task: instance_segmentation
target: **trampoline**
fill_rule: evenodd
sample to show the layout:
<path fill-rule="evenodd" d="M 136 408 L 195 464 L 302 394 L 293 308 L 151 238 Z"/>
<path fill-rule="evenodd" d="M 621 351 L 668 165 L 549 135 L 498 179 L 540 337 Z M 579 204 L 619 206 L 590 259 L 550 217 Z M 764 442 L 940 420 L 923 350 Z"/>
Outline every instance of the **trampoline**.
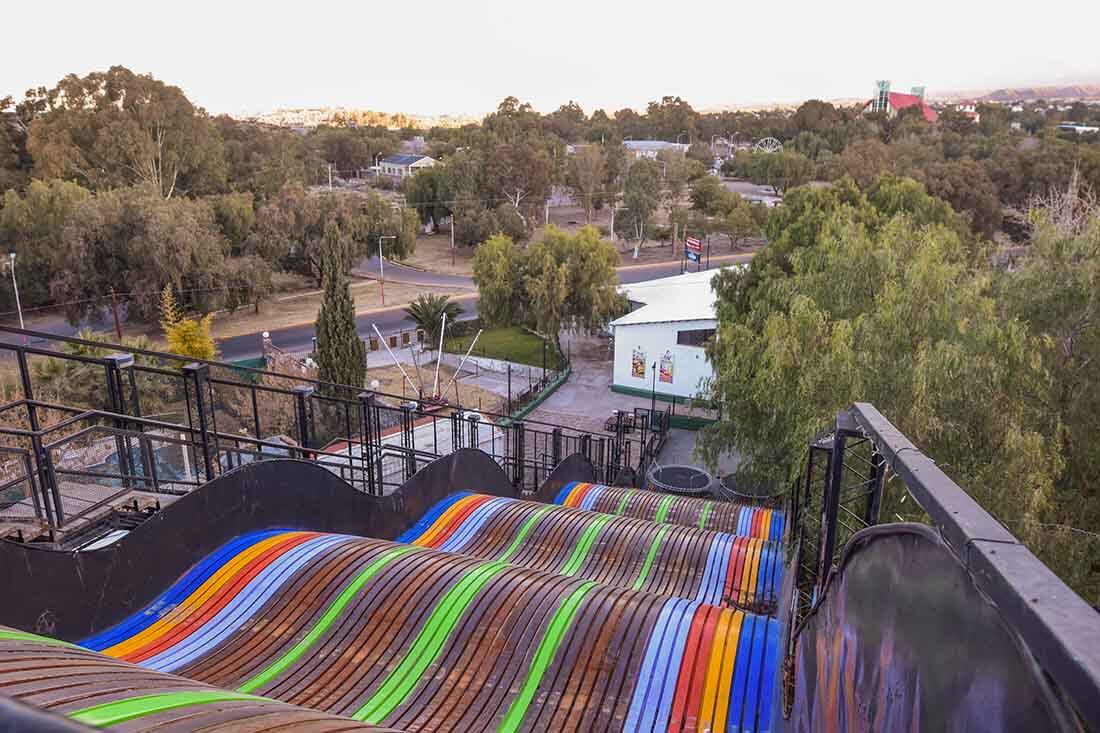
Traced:
<path fill-rule="evenodd" d="M 764 482 L 739 480 L 735 473 L 731 473 L 721 478 L 718 483 L 721 495 L 732 500 L 740 502 L 762 504 L 772 504 L 778 497 L 784 493 L 784 489 L 771 482 Z"/>
<path fill-rule="evenodd" d="M 703 496 L 709 494 L 712 479 L 709 473 L 698 468 L 684 465 L 668 465 L 652 467 L 647 475 L 648 487 L 661 492 L 695 496 Z"/>

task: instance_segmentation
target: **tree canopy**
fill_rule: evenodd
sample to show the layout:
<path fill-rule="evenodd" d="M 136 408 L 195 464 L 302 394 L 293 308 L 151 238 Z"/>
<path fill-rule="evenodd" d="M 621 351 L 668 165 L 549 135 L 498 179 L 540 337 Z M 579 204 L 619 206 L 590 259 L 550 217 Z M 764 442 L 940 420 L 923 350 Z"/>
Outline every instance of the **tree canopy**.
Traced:
<path fill-rule="evenodd" d="M 1070 273 L 1070 264 L 1095 253 L 1100 217 L 1068 230 L 1043 215 L 1035 236 L 1036 256 L 1018 273 L 995 271 L 963 218 L 913 180 L 880 178 L 864 194 L 851 181 L 819 189 L 794 189 L 768 225 L 770 244 L 746 269 L 725 271 L 716 278 L 718 337 L 707 346 L 716 373 L 709 392 L 723 418 L 701 434 L 700 447 L 709 461 L 731 446 L 743 456 L 742 473 L 761 480 L 787 481 L 803 466 L 807 443 L 838 411 L 856 401 L 870 401 L 1080 591 L 1095 598 L 1100 589 L 1100 573 L 1079 562 L 1080 542 L 1049 543 L 1039 528 L 1050 523 L 1094 527 L 1098 517 L 1086 505 L 1096 478 L 1096 450 L 1083 437 L 1094 425 L 1093 383 L 1080 379 L 1096 344 L 1090 309 L 1095 309 L 1095 267 Z M 920 520 L 920 508 L 893 502 L 883 508 L 891 519 Z"/>
<path fill-rule="evenodd" d="M 474 259 L 474 278 L 479 294 L 479 314 L 487 326 L 527 325 L 547 337 L 557 339 L 561 330 L 570 329 L 592 332 L 600 328 L 622 309 L 622 299 L 618 292 L 617 253 L 611 245 L 602 240 L 594 227 L 585 226 L 575 236 L 550 225 L 541 238 L 525 251 L 519 250 L 509 237 L 496 235 L 479 247 Z"/>

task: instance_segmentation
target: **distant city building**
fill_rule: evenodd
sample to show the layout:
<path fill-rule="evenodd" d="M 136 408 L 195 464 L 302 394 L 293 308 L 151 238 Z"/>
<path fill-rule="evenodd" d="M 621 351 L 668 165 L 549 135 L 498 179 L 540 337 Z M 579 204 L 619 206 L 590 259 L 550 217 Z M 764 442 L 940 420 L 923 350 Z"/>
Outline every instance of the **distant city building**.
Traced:
<path fill-rule="evenodd" d="M 407 140 L 403 140 L 400 144 L 401 153 L 407 154 L 420 155 L 424 153 L 427 148 L 426 139 L 419 135 Z"/>
<path fill-rule="evenodd" d="M 1074 132 L 1078 134 L 1087 134 L 1100 132 L 1100 127 L 1091 125 L 1085 125 L 1072 122 L 1067 122 L 1058 125 L 1057 128 L 1059 131 Z"/>
<path fill-rule="evenodd" d="M 690 146 L 686 144 L 662 141 L 658 140 L 628 140 L 623 143 L 627 150 L 637 157 L 644 157 L 652 159 L 656 159 L 659 153 L 663 151 L 675 152 L 685 154 Z"/>
<path fill-rule="evenodd" d="M 379 166 L 379 172 L 383 175 L 401 179 L 411 176 L 421 169 L 434 166 L 438 161 L 428 156 L 411 154 L 397 154 L 382 159 Z"/>
<path fill-rule="evenodd" d="M 960 104 L 955 106 L 955 109 L 976 124 L 980 122 L 980 114 L 977 110 L 976 105 L 968 103 L 969 104 Z"/>
<path fill-rule="evenodd" d="M 903 110 L 915 106 L 919 107 L 925 120 L 931 123 L 937 122 L 939 116 L 937 112 L 925 102 L 925 88 L 921 86 L 913 87 L 909 94 L 890 91 L 890 81 L 877 81 L 876 96 L 865 105 L 865 109 L 873 113 L 884 113 L 891 117 Z"/>

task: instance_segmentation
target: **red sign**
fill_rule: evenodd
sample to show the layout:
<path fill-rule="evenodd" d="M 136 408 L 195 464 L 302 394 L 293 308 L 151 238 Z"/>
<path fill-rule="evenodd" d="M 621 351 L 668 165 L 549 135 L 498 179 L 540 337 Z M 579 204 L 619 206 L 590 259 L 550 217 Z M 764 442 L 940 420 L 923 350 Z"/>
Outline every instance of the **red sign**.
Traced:
<path fill-rule="evenodd" d="M 686 247 L 689 250 L 700 254 L 702 248 L 700 240 L 692 237 L 688 237 L 685 241 Z"/>

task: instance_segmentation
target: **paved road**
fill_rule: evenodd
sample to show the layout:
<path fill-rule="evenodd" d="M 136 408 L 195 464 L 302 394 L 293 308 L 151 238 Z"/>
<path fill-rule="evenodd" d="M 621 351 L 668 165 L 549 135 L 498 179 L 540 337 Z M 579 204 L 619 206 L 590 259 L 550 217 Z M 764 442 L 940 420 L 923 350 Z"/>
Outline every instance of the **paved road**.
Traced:
<path fill-rule="evenodd" d="M 384 266 L 386 281 L 430 287 L 447 287 L 465 290 L 476 289 L 470 277 L 427 272 L 388 262 Z M 394 306 L 361 313 L 357 317 L 357 332 L 364 337 L 373 333 L 372 325 L 376 325 L 383 334 L 413 328 L 415 324 L 405 315 L 403 306 Z M 261 332 L 218 340 L 219 349 L 224 360 L 233 361 L 258 357 L 262 353 Z M 273 343 L 281 349 L 292 352 L 304 352 L 311 349 L 314 330 L 312 322 L 270 331 Z M 619 268 L 619 279 L 623 284 L 680 274 L 679 262 L 663 262 L 636 266 L 629 265 Z M 472 293 L 454 297 L 464 311 L 459 320 L 474 319 L 477 315 L 477 295 Z M 45 327 L 36 323 L 37 329 L 61 335 L 72 335 L 77 330 L 58 317 Z M 359 276 L 378 278 L 377 258 L 369 258 L 352 271 Z M 712 265 L 726 264 L 733 259 L 729 255 L 712 258 Z M 0 334 L 0 342 L 20 340 L 18 336 Z M 100 329 L 107 329 L 107 324 L 99 323 Z"/>
<path fill-rule="evenodd" d="M 426 272 L 386 262 L 385 277 L 388 282 L 474 289 L 473 281 L 467 277 Z M 395 306 L 359 314 L 357 318 L 357 331 L 363 337 L 373 333 L 372 324 L 376 324 L 383 334 L 412 328 L 416 325 L 405 315 L 403 306 Z M 312 349 L 313 324 L 309 323 L 271 331 L 272 342 L 281 349 L 292 352 L 303 352 Z M 261 356 L 261 334 L 254 333 L 220 340 L 219 347 L 223 359 L 231 361 Z M 618 269 L 620 282 L 629 283 L 680 274 L 680 265 L 677 261 L 634 266 L 625 266 Z M 477 315 L 477 297 L 473 293 L 453 298 L 464 310 L 459 320 L 474 319 Z M 373 258 L 354 269 L 357 274 L 377 277 L 377 259 Z M 732 261 L 748 259 L 748 255 L 730 256 L 712 257 L 712 265 L 727 264 Z"/>

